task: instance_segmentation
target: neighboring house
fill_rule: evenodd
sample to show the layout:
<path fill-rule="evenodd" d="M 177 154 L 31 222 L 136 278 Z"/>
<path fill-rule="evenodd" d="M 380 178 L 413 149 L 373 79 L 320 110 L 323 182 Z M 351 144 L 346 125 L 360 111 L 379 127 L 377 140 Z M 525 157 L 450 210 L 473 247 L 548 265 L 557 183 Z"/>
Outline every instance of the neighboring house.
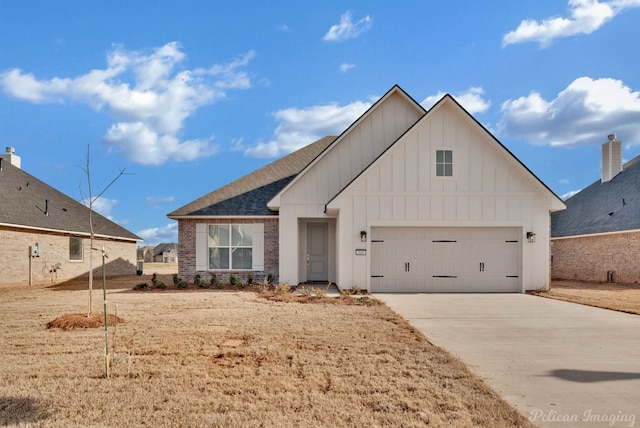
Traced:
<path fill-rule="evenodd" d="M 144 247 L 139 247 L 137 250 L 137 260 L 139 261 L 148 262 L 146 263 L 151 262 L 153 261 L 154 251 L 154 247 L 152 246 L 142 246 Z"/>
<path fill-rule="evenodd" d="M 552 278 L 557 279 L 634 283 L 640 281 L 640 156 L 623 165 L 622 160 L 622 144 L 613 133 L 602 146 L 602 178 L 565 201 L 568 209 L 552 214 Z"/>
<path fill-rule="evenodd" d="M 167 214 L 179 224 L 179 274 L 184 277 L 213 273 L 224 280 L 231 272 L 241 276 L 249 274 L 258 279 L 269 273 L 286 283 L 333 282 L 342 288 L 358 287 L 373 292 L 518 292 L 549 287 L 549 249 L 550 211 L 564 209 L 564 203 L 448 94 L 427 111 L 396 85 L 338 137 L 326 137 Z"/>
<path fill-rule="evenodd" d="M 162 243 L 153 248 L 153 261 L 163 263 L 178 263 L 177 244 L 173 243 Z"/>
<path fill-rule="evenodd" d="M 0 259 L 2 263 L 0 283 L 31 283 L 54 282 L 82 276 L 88 276 L 90 244 L 89 210 L 85 206 L 44 183 L 21 169 L 20 157 L 15 155 L 13 148 L 8 147 L 5 154 L 0 155 Z M 95 275 L 101 275 L 102 247 L 107 253 L 106 273 L 110 276 L 136 274 L 136 246 L 140 238 L 113 222 L 94 212 L 92 216 L 94 228 L 94 248 L 92 260 Z"/>

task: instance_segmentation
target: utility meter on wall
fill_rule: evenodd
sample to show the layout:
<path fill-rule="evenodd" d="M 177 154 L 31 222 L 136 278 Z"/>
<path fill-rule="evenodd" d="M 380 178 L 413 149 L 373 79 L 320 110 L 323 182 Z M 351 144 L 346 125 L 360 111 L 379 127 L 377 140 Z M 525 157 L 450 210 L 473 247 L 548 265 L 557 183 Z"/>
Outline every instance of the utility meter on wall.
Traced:
<path fill-rule="evenodd" d="M 33 257 L 40 257 L 41 253 L 40 243 L 36 243 L 35 245 L 30 247 L 30 256 Z"/>

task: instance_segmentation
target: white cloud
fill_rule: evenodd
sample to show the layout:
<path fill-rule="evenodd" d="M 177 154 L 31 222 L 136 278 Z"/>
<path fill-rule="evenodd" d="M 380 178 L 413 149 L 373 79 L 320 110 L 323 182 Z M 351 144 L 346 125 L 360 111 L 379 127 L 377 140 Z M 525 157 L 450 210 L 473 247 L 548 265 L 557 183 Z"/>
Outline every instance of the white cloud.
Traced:
<path fill-rule="evenodd" d="M 137 232 L 135 234 L 144 239 L 144 245 L 149 245 L 154 246 L 163 243 L 178 243 L 178 225 L 176 221 L 163 227 L 148 228 Z"/>
<path fill-rule="evenodd" d="M 570 198 L 581 191 L 581 188 L 580 190 L 576 190 L 570 191 L 561 195 L 560 196 L 560 197 L 563 201 L 568 199 Z"/>
<path fill-rule="evenodd" d="M 558 182 L 560 184 L 568 185 L 570 182 L 570 180 L 565 178 L 561 178 L 563 179 L 559 179 Z"/>
<path fill-rule="evenodd" d="M 103 110 L 116 121 L 105 134 L 104 140 L 114 151 L 122 153 L 134 163 L 158 165 L 170 160 L 186 161 L 212 155 L 217 150 L 211 143 L 212 137 L 181 141 L 178 135 L 184 126 L 185 120 L 201 107 L 225 97 L 228 90 L 251 88 L 251 82 L 247 73 L 239 69 L 248 65 L 255 54 L 252 50 L 227 64 L 213 65 L 207 69 L 201 68 L 192 71 L 179 68 L 186 58 L 178 42 L 171 42 L 146 54 L 117 47 L 107 55 L 107 68 L 97 69 L 75 78 L 53 78 L 49 80 L 39 80 L 31 74 L 14 69 L 0 74 L 0 85 L 8 95 L 22 100 L 35 103 L 58 102 L 69 100 L 84 102 L 99 112 Z"/>
<path fill-rule="evenodd" d="M 346 72 L 351 69 L 357 66 L 355 64 L 343 63 L 342 63 L 339 68 L 342 73 Z"/>
<path fill-rule="evenodd" d="M 336 103 L 313 106 L 301 109 L 293 107 L 277 111 L 274 116 L 279 123 L 274 133 L 273 139 L 267 142 L 261 142 L 252 147 L 244 149 L 247 156 L 262 157 L 275 157 L 292 152 L 325 136 L 332 135 L 337 135 L 341 133 L 371 106 L 371 102 L 355 101 L 342 107 Z"/>
<path fill-rule="evenodd" d="M 372 21 L 369 15 L 368 15 L 354 23 L 352 21 L 352 16 L 351 12 L 347 12 L 341 15 L 340 23 L 330 27 L 329 31 L 324 36 L 322 40 L 334 42 L 342 42 L 357 37 L 364 32 L 370 29 L 372 24 Z"/>
<path fill-rule="evenodd" d="M 175 200 L 175 196 L 160 197 L 152 196 L 148 196 L 147 198 L 146 196 L 147 205 L 155 209 L 160 209 L 162 208 L 162 204 L 166 203 L 170 203 L 174 201 Z"/>
<path fill-rule="evenodd" d="M 599 144 L 605 141 L 608 134 L 615 133 L 631 144 L 640 144 L 640 92 L 633 91 L 621 81 L 609 78 L 593 79 L 589 77 L 582 77 L 575 80 L 552 100 L 547 101 L 538 92 L 532 92 L 527 96 L 505 101 L 501 107 L 503 115 L 498 126 L 498 131 L 501 135 L 524 138 L 535 144 L 548 144 L 554 146 L 561 146 L 583 144 Z"/>
<path fill-rule="evenodd" d="M 92 207 L 94 211 L 111 220 L 113 220 L 112 211 L 114 207 L 118 204 L 118 200 L 106 198 L 107 197 L 100 197 L 93 202 Z M 86 202 L 85 205 L 88 206 L 88 202 Z"/>
<path fill-rule="evenodd" d="M 491 101 L 483 99 L 484 91 L 481 87 L 470 87 L 470 88 L 453 96 L 457 102 L 461 104 L 470 114 L 475 114 L 482 113 L 490 107 Z M 437 94 L 426 97 L 420 104 L 426 109 L 430 109 L 433 105 L 441 99 L 446 93 L 439 91 Z"/>
<path fill-rule="evenodd" d="M 581 34 L 590 34 L 612 19 L 623 10 L 629 8 L 640 7 L 640 0 L 613 0 L 609 1 L 587 0 L 569 0 L 570 18 L 558 17 L 547 18 L 541 21 L 529 20 L 523 20 L 516 29 L 506 34 L 503 38 L 503 47 L 512 44 L 533 41 L 538 42 L 541 47 L 547 47 L 554 39 Z"/>

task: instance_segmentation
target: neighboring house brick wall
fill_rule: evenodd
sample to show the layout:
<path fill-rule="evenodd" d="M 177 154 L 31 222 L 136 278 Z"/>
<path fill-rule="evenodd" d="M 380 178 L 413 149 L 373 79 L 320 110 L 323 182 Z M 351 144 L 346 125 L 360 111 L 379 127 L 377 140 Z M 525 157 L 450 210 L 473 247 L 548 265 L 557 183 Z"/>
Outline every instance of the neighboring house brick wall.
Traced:
<path fill-rule="evenodd" d="M 607 281 L 607 271 L 613 271 L 613 281 L 617 283 L 637 283 L 640 279 L 640 232 L 635 232 L 561 239 L 552 240 L 552 252 L 553 256 L 552 271 L 552 279 L 567 280 L 595 281 L 602 282 Z"/>
<path fill-rule="evenodd" d="M 180 278 L 191 281 L 197 272 L 205 280 L 210 279 L 210 271 L 196 271 L 196 256 L 195 252 L 196 246 L 196 223 L 215 224 L 241 224 L 264 223 L 264 271 L 244 271 L 240 272 L 230 271 L 214 271 L 218 279 L 226 283 L 229 278 L 229 274 L 233 272 L 237 277 L 245 281 L 250 272 L 255 281 L 260 281 L 270 273 L 276 280 L 278 276 L 279 250 L 279 243 L 278 239 L 279 229 L 278 218 L 243 218 L 239 219 L 235 218 L 197 219 L 180 219 L 178 230 L 179 237 L 178 252 L 178 273 Z"/>
<path fill-rule="evenodd" d="M 0 251 L 0 258 L 2 265 L 0 283 L 6 284 L 10 283 L 29 284 L 29 247 L 39 242 L 42 256 L 31 259 L 32 284 L 47 283 L 56 283 L 73 278 L 84 276 L 88 277 L 90 238 L 83 238 L 83 261 L 69 261 L 69 234 L 26 231 L 18 228 L 2 227 L 0 231 L 0 242 L 4 243 Z M 104 244 L 108 257 L 106 261 L 106 276 L 136 275 L 136 242 L 104 240 L 95 239 L 93 247 L 101 249 Z M 102 271 L 101 251 L 94 251 L 93 258 L 94 276 L 102 276 Z"/>

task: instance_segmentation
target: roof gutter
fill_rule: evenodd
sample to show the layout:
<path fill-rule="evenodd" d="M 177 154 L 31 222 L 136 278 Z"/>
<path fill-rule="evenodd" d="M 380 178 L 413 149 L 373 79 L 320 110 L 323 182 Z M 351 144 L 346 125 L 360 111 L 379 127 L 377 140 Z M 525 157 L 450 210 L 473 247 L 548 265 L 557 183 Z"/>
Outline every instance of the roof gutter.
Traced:
<path fill-rule="evenodd" d="M 30 230 L 34 230 L 64 234 L 68 234 L 78 236 L 83 236 L 90 237 L 91 233 L 74 231 L 54 229 L 36 227 L 32 226 L 27 226 L 5 223 L 0 223 L 0 226 L 10 227 L 20 229 Z M 105 235 L 97 233 L 94 233 L 94 237 L 97 238 L 117 240 L 121 240 L 135 242 L 139 242 L 144 240 L 141 238 L 130 238 L 119 236 Z"/>
<path fill-rule="evenodd" d="M 627 230 L 607 232 L 588 234 L 576 235 L 557 237 L 551 237 L 550 239 L 551 241 L 558 240 L 562 240 L 578 238 L 605 236 L 621 234 L 632 233 L 640 233 L 640 229 L 633 229 L 631 230 Z"/>

